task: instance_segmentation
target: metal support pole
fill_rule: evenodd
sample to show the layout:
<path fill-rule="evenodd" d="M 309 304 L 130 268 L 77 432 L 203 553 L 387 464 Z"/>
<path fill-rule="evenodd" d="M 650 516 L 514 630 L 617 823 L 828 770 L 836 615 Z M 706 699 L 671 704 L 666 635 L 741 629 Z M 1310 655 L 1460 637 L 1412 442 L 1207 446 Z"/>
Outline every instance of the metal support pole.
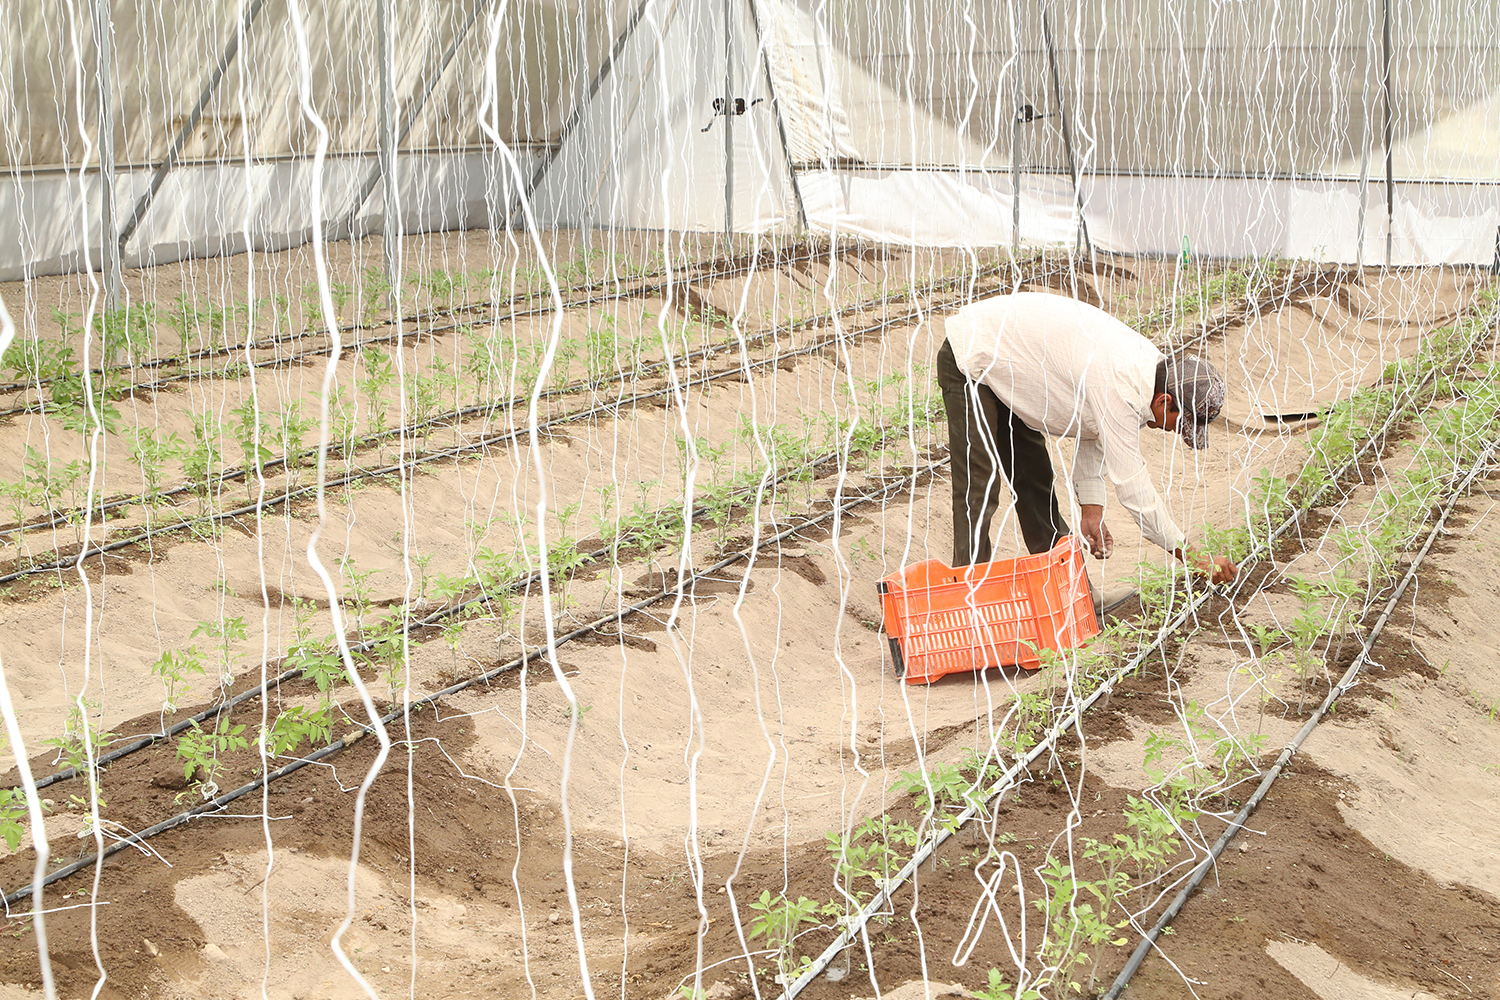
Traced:
<path fill-rule="evenodd" d="M 747 0 L 756 34 L 756 41 L 760 52 L 762 68 L 766 81 L 771 108 L 775 120 L 781 148 L 784 156 L 801 227 L 807 229 L 807 215 L 790 148 L 785 122 L 774 81 L 756 0 Z"/>
<path fill-rule="evenodd" d="M 1012 124 L 1011 176 L 1013 197 L 1012 208 L 1012 242 L 1013 258 L 1019 256 L 1020 234 L 1020 185 L 1021 165 L 1020 161 L 1021 127 L 1021 118 L 1018 112 L 1012 114 Z"/>
<path fill-rule="evenodd" d="M 734 229 L 733 216 L 733 188 L 734 184 L 733 133 L 734 112 L 732 35 L 730 22 L 732 14 L 731 7 L 733 0 L 723 0 L 723 34 L 725 66 L 723 109 L 724 113 L 724 147 L 725 179 L 724 196 L 726 241 L 732 241 Z"/>
<path fill-rule="evenodd" d="M 104 284 L 104 310 L 116 309 L 120 293 L 121 277 L 119 246 L 115 236 L 116 231 L 114 122 L 112 102 L 113 70 L 111 0 L 94 0 L 92 7 L 98 93 L 98 148 L 100 163 L 101 212 L 100 217 L 101 245 L 99 267 Z"/>
<path fill-rule="evenodd" d="M 1367 16 L 1367 27 L 1362 55 L 1361 84 L 1361 105 L 1362 111 L 1360 141 L 1360 172 L 1358 192 L 1358 211 L 1356 257 L 1356 264 L 1362 269 L 1364 262 L 1364 248 L 1367 228 L 1366 224 L 1370 150 L 1370 104 L 1369 99 L 1370 35 L 1373 19 Z"/>
<path fill-rule="evenodd" d="M 1079 221 L 1079 246 L 1092 252 L 1092 247 L 1085 216 L 1078 169 L 1076 164 L 1071 138 L 1070 121 L 1063 98 L 1060 82 L 1060 76 L 1051 22 L 1049 0 L 1040 0 L 1044 39 L 1047 50 L 1051 77 L 1060 120 L 1060 125 L 1069 172 L 1075 188 L 1075 200 Z"/>
<path fill-rule="evenodd" d="M 265 4 L 265 0 L 253 0 L 245 9 L 238 30 L 230 38 L 213 70 L 205 81 L 195 105 L 178 131 L 162 161 L 157 165 L 147 189 L 136 202 L 118 237 L 117 244 L 121 251 L 137 229 L 169 173 L 176 164 L 189 137 L 201 120 L 202 116 L 228 69 L 238 54 L 241 35 L 247 34 L 251 26 Z"/>
<path fill-rule="evenodd" d="M 417 95 L 403 117 L 400 126 L 394 133 L 393 150 L 399 147 L 409 134 L 427 101 L 482 12 L 492 4 L 494 0 L 476 0 L 465 21 L 448 47 L 437 62 L 433 65 L 417 89 Z M 350 207 L 337 225 L 330 232 L 346 236 L 351 233 L 354 220 L 384 176 L 382 165 L 378 163 L 368 171 L 351 201 Z"/>
<path fill-rule="evenodd" d="M 378 165 L 383 184 L 383 210 L 382 239 L 385 274 L 388 286 L 389 306 L 395 316 L 400 277 L 398 270 L 397 249 L 401 233 L 396 178 L 396 140 L 394 114 L 394 51 L 390 26 L 392 0 L 377 0 L 377 34 L 380 92 L 379 146 Z"/>
<path fill-rule="evenodd" d="M 1391 48 L 1391 21 L 1390 0 L 1383 0 L 1383 64 L 1382 83 L 1385 115 L 1384 130 L 1387 222 L 1385 261 L 1387 267 L 1391 265 L 1393 246 L 1394 194 L 1393 157 L 1392 149 L 1394 125 L 1391 68 L 1392 53 Z"/>

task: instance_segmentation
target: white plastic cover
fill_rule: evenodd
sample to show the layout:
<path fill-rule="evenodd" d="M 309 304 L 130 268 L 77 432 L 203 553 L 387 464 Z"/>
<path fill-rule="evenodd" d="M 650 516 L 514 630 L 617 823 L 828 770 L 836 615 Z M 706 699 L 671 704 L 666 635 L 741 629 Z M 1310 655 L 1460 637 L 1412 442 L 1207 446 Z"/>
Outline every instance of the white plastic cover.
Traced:
<path fill-rule="evenodd" d="M 781 144 L 751 10 L 743 0 L 725 3 L 668 0 L 647 3 L 600 87 L 562 137 L 561 147 L 532 194 L 538 218 L 562 227 L 605 226 L 652 229 L 761 232 L 798 223 L 790 166 Z M 728 99 L 733 111 L 744 101 L 743 113 L 718 114 L 714 108 Z"/>

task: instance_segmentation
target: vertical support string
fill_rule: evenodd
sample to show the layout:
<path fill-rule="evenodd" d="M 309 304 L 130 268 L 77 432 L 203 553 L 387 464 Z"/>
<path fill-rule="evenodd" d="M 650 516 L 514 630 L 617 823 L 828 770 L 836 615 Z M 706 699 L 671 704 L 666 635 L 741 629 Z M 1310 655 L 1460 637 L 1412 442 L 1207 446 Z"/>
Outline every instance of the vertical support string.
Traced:
<path fill-rule="evenodd" d="M 104 285 L 103 309 L 106 313 L 117 307 L 120 292 L 121 276 L 119 248 L 116 236 L 114 119 L 112 98 L 113 76 L 112 18 L 109 0 L 93 0 L 92 8 L 98 92 L 98 141 L 100 161 L 101 214 L 100 219 L 101 244 L 100 269 Z"/>
<path fill-rule="evenodd" d="M 723 32 L 725 65 L 723 109 L 724 128 L 725 187 L 724 192 L 726 241 L 732 244 L 734 228 L 733 209 L 734 166 L 733 153 L 733 127 L 735 107 L 733 88 L 733 60 L 731 22 L 733 0 L 723 0 Z"/>
<path fill-rule="evenodd" d="M 1018 256 L 1020 240 L 1020 167 L 1021 122 L 1019 114 L 1012 113 L 1012 151 L 1011 155 L 1012 205 L 1012 246 L 1013 256 Z"/>
<path fill-rule="evenodd" d="M 399 129 L 395 131 L 392 147 L 397 149 L 410 133 L 429 98 L 443 78 L 450 64 L 483 11 L 494 0 L 476 0 L 453 39 L 436 62 L 432 64 L 419 86 L 415 96 L 407 106 Z M 330 228 L 332 234 L 346 238 L 352 233 L 354 220 L 374 190 L 382 183 L 383 169 L 378 161 L 374 168 L 367 173 L 338 223 Z M 392 115 L 394 115 L 394 81 L 392 87 Z"/>
<path fill-rule="evenodd" d="M 767 48 L 765 33 L 757 6 L 756 0 L 748 0 L 748 6 L 756 36 L 756 42 L 762 70 L 766 80 L 769 102 L 774 118 L 797 210 L 799 225 L 804 231 L 807 227 L 807 216 L 796 165 L 790 147 L 782 106 L 780 102 Z"/>
<path fill-rule="evenodd" d="M 1021 104 L 1019 23 L 1020 19 L 1019 0 L 1013 0 L 1011 7 L 1011 34 L 1012 50 L 1017 69 L 1012 81 L 1012 143 L 1011 152 L 1012 206 L 1012 253 L 1013 259 L 1019 256 L 1020 236 L 1021 129 L 1021 116 L 1019 110 Z"/>
<path fill-rule="evenodd" d="M 400 281 L 396 253 L 400 229 L 396 174 L 396 142 L 394 112 L 394 55 L 390 25 L 392 0 L 377 0 L 377 42 L 379 49 L 380 114 L 379 129 L 379 166 L 383 187 L 383 210 L 382 239 L 384 266 L 391 309 L 395 316 L 395 291 Z"/>
<path fill-rule="evenodd" d="M 1361 81 L 1361 111 L 1359 197 L 1357 227 L 1356 264 L 1362 268 L 1364 264 L 1364 249 L 1367 225 L 1367 199 L 1369 182 L 1370 132 L 1369 72 L 1370 66 L 1370 31 L 1373 21 L 1367 8 L 1365 37 L 1362 52 Z"/>
<path fill-rule="evenodd" d="M 1060 82 L 1060 76 L 1051 21 L 1049 0 L 1041 0 L 1041 13 L 1043 30 L 1055 100 L 1057 105 L 1068 170 L 1075 190 L 1075 206 L 1078 216 L 1078 249 L 1092 250 L 1085 216 L 1078 169 L 1071 140 L 1070 120 L 1063 98 Z"/>
<path fill-rule="evenodd" d="M 1382 84 L 1384 103 L 1384 135 L 1387 221 L 1385 255 L 1385 264 L 1388 268 L 1392 263 L 1394 206 L 1393 145 L 1393 102 L 1391 68 L 1392 56 L 1390 0 L 1382 0 L 1383 65 Z"/>

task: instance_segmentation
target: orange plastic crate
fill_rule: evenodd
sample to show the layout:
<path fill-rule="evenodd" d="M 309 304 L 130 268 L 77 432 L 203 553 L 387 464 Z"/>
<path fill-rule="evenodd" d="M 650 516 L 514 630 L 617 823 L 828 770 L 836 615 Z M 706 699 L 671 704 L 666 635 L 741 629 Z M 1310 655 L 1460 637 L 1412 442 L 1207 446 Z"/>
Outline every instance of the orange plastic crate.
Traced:
<path fill-rule="evenodd" d="M 1041 664 L 1036 649 L 1072 649 L 1099 632 L 1080 545 L 1074 535 L 1064 538 L 1049 552 L 955 569 L 937 559 L 916 564 L 878 581 L 884 620 L 898 674 L 911 684 L 930 682 L 948 674 L 1012 664 L 1033 670 Z"/>

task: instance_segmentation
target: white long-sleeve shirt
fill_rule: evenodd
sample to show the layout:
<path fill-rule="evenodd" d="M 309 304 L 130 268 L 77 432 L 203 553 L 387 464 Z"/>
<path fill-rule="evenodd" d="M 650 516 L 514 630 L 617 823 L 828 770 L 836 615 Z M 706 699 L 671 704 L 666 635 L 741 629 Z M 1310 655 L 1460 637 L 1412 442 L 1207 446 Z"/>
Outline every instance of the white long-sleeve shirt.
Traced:
<path fill-rule="evenodd" d="M 1150 419 L 1156 369 L 1164 355 L 1143 336 L 1097 307 L 1056 294 L 1025 292 L 975 301 L 946 320 L 946 334 L 960 372 L 989 386 L 1029 427 L 1056 436 L 1072 436 L 1078 440 L 1072 478 L 1075 498 L 1080 505 L 1106 503 L 1105 478 L 1114 484 L 1117 498 L 1136 520 L 1144 537 L 1170 551 L 1182 546 L 1185 539 L 1154 485 L 1140 450 L 1140 430 Z"/>

